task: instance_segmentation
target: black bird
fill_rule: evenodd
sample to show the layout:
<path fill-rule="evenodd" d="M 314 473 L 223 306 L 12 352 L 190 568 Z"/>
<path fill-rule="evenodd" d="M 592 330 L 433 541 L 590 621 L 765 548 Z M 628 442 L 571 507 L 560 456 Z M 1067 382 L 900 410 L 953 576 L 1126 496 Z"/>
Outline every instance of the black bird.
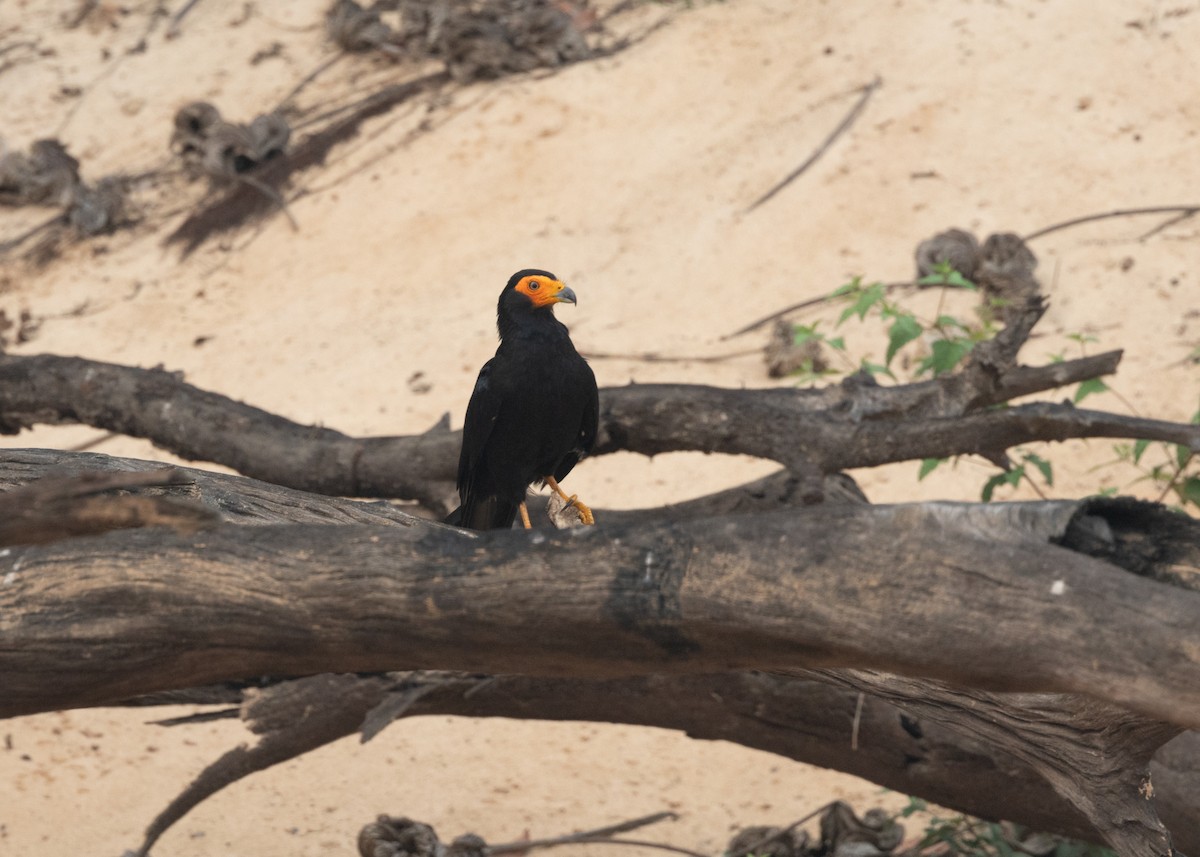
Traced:
<path fill-rule="evenodd" d="M 499 297 L 497 315 L 500 344 L 495 355 L 481 369 L 466 413 L 457 481 L 461 504 L 445 521 L 471 529 L 511 528 L 519 511 L 525 528 L 531 527 L 525 501 L 527 489 L 534 482 L 544 482 L 562 498 L 578 508 L 585 524 L 595 523 L 591 511 L 574 497 L 568 497 L 558 485 L 595 443 L 598 424 L 598 391 L 593 371 L 574 348 L 566 327 L 553 316 L 555 303 L 576 303 L 575 293 L 550 272 L 526 268 L 512 275 Z"/>

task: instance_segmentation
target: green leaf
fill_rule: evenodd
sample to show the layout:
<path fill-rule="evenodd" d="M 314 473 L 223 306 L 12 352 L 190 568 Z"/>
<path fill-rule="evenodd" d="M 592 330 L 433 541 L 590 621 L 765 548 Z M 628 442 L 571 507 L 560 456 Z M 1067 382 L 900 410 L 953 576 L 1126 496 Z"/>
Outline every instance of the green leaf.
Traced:
<path fill-rule="evenodd" d="M 973 346 L 969 341 L 957 339 L 943 339 L 933 341 L 931 348 L 931 355 L 923 360 L 918 367 L 918 375 L 931 370 L 934 375 L 940 375 L 955 369 Z"/>
<path fill-rule="evenodd" d="M 1086 380 L 1080 383 L 1073 398 L 1073 402 L 1077 404 L 1089 395 L 1104 392 L 1109 389 L 1105 383 L 1099 378 Z"/>
<path fill-rule="evenodd" d="M 1047 485 L 1053 486 L 1053 476 L 1051 463 L 1037 455 L 1033 453 L 1028 453 L 1024 455 L 1024 460 L 1036 466 L 1041 473 Z"/>
<path fill-rule="evenodd" d="M 921 463 L 918 475 L 918 481 L 922 480 L 927 476 L 941 464 L 948 460 L 944 458 L 924 458 Z"/>
<path fill-rule="evenodd" d="M 1016 486 L 1020 481 L 1024 474 L 1024 466 L 1018 466 L 1009 471 L 997 474 L 989 479 L 985 484 L 981 493 L 982 502 L 990 502 L 996 488 L 1006 484 L 1012 486 Z"/>
<path fill-rule="evenodd" d="M 947 284 L 956 287 L 972 291 L 976 291 L 978 289 L 977 285 L 962 274 L 956 270 L 952 270 L 946 277 Z"/>
<path fill-rule="evenodd" d="M 851 281 L 837 288 L 830 294 L 829 299 L 844 297 L 858 292 L 861 288 L 861 277 L 854 277 Z"/>
<path fill-rule="evenodd" d="M 1200 507 L 1200 477 L 1192 476 L 1186 479 L 1176 487 L 1176 492 L 1185 504 L 1190 503 Z"/>
<path fill-rule="evenodd" d="M 920 337 L 923 331 L 921 325 L 913 315 L 905 313 L 898 315 L 888 331 L 889 339 L 885 362 L 889 367 L 898 350 L 910 342 Z"/>
<path fill-rule="evenodd" d="M 839 317 L 837 324 L 838 327 L 853 315 L 857 315 L 861 321 L 873 306 L 884 299 L 885 293 L 885 287 L 883 283 L 877 282 L 860 291 L 854 304 L 846 308 Z"/>
<path fill-rule="evenodd" d="M 939 328 L 956 328 L 964 331 L 968 329 L 960 320 L 952 316 L 943 314 L 938 317 L 933 326 Z"/>
<path fill-rule="evenodd" d="M 1151 441 L 1143 439 L 1138 439 L 1133 446 L 1132 458 L 1134 464 L 1138 464 L 1142 456 L 1151 443 Z"/>
<path fill-rule="evenodd" d="M 908 804 L 900 811 L 899 816 L 905 818 L 909 817 L 915 813 L 927 810 L 927 802 L 919 798 L 910 796 Z"/>
<path fill-rule="evenodd" d="M 860 369 L 873 376 L 878 375 L 885 375 L 895 381 L 896 377 L 888 367 L 864 359 L 860 365 Z"/>
<path fill-rule="evenodd" d="M 798 346 L 803 344 L 809 340 L 816 339 L 820 341 L 824 339 L 823 335 L 816 330 L 817 324 L 809 326 L 805 325 L 793 325 L 792 333 L 793 339 L 793 343 Z"/>
<path fill-rule="evenodd" d="M 837 337 L 835 338 L 826 340 L 826 344 L 833 348 L 841 351 L 845 351 L 844 337 Z"/>
<path fill-rule="evenodd" d="M 1118 490 L 1117 486 L 1103 487 L 1099 490 L 1098 495 L 1104 497 L 1111 497 L 1117 495 Z"/>
<path fill-rule="evenodd" d="M 1187 463 L 1192 456 L 1190 449 L 1180 444 L 1175 444 L 1175 454 L 1177 465 L 1181 470 Z"/>

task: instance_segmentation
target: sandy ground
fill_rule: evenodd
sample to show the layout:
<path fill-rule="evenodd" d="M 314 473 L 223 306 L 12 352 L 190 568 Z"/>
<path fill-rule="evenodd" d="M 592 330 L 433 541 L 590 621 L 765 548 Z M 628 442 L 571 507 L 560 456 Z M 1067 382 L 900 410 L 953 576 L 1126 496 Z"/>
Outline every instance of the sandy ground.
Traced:
<path fill-rule="evenodd" d="M 732 1 L 695 4 L 626 52 L 562 71 L 458 89 L 432 107 L 425 99 L 373 120 L 322 167 L 299 177 L 305 194 L 291 203 L 299 233 L 281 217 L 206 245 L 185 260 L 162 240 L 181 220 L 160 197 L 138 228 L 71 247 L 44 269 L 10 257 L 0 271 L 0 307 L 12 318 L 26 308 L 43 322 L 19 353 L 51 352 L 183 371 L 191 382 L 291 417 L 358 435 L 423 431 L 448 411 L 458 425 L 477 370 L 494 348 L 494 298 L 512 270 L 531 265 L 557 271 L 581 297 L 562 313 L 582 351 L 704 357 L 761 348 L 763 337 L 720 338 L 777 307 L 830 291 L 855 274 L 889 281 L 910 276 L 915 243 L 946 227 L 1025 233 L 1073 216 L 1127 207 L 1197 203 L 1200 4 L 1098 0 L 893 2 Z M 236 785 L 191 814 L 162 841 L 158 854 L 283 856 L 352 853 L 356 829 L 379 812 L 418 816 L 450 837 L 470 829 L 493 841 L 556 834 L 671 807 L 684 815 L 662 838 L 714 853 L 738 825 L 787 822 L 837 795 L 861 806 L 904 803 L 870 784 L 744 749 L 649 729 L 434 718 L 402 722 L 365 747 L 348 740 Z M 0 130 L 12 148 L 56 133 L 82 162 L 85 178 L 162 166 L 173 112 L 187 100 L 210 99 L 230 118 L 245 120 L 273 105 L 330 51 L 317 24 L 324 2 L 199 4 L 172 41 L 158 27 L 141 53 L 124 54 L 143 35 L 151 3 L 101 4 L 90 25 L 63 27 L 76 2 L 0 2 L 0 46 L 32 39 L 37 47 L 0 54 Z M 21 718 L 0 725 L 0 854 L 111 854 L 135 845 L 146 823 L 208 760 L 247 737 L 234 722 L 165 730 L 143 725 L 146 713 L 99 710 Z M 1108 220 L 1036 241 L 1051 308 L 1024 356 L 1031 363 L 1081 349 L 1070 333 L 1096 337 L 1087 349 L 1125 348 L 1121 373 L 1091 405 L 1185 421 L 1198 407 L 1200 371 L 1185 359 L 1200 338 L 1196 220 L 1141 238 L 1159 219 Z M 568 482 L 594 506 L 636 507 L 702 494 L 772 470 L 769 465 L 730 457 L 613 455 L 583 463 Z M 717 362 L 594 359 L 601 385 L 668 380 L 758 387 L 770 383 L 757 352 Z M 914 462 L 856 475 L 875 501 L 976 496 L 991 467 L 965 461 L 916 484 Z M 1077 496 L 1109 485 L 1152 497 L 1133 472 L 1095 468 L 1114 457 L 1109 441 L 1038 450 L 1057 464 L 1052 496 Z M 884 81 L 858 123 L 811 170 L 769 203 L 747 215 L 746 207 L 818 146 L 876 74 Z M 308 104 L 399 73 L 387 64 L 358 56 L 338 65 L 305 94 Z M 65 447 L 97 439 L 94 428 L 30 431 L 5 445 Z M 112 454 L 166 458 L 143 442 L 112 438 L 96 448 Z M 46 213 L 0 211 L 0 240 Z M 854 353 L 883 351 L 877 329 L 848 330 Z M 667 8 L 647 3 L 621 24 L 633 29 L 663 18 Z M 176 184 L 161 192 L 176 204 L 199 197 L 199 187 Z"/>

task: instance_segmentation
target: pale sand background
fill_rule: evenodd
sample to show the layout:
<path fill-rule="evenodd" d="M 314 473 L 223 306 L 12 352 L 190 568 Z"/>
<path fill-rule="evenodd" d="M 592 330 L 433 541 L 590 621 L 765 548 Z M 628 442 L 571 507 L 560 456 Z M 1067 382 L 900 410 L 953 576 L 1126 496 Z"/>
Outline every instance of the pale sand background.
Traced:
<path fill-rule="evenodd" d="M 450 410 L 457 426 L 478 367 L 494 350 L 493 301 L 509 272 L 528 265 L 557 271 L 579 292 L 580 306 L 562 311 L 581 350 L 705 356 L 761 346 L 761 336 L 721 342 L 720 336 L 777 307 L 831 290 L 855 273 L 886 280 L 908 277 L 916 241 L 949 226 L 1024 233 L 1073 216 L 1124 207 L 1200 202 L 1200 4 L 1097 0 L 894 2 L 699 2 L 632 50 L 543 79 L 524 77 L 460 90 L 435 111 L 415 103 L 369 123 L 326 167 L 300 176 L 310 193 L 292 204 L 300 234 L 279 217 L 183 260 L 161 242 L 178 218 L 77 246 L 41 272 L 10 260 L 0 273 L 0 309 L 48 317 L 23 353 L 52 352 L 184 371 L 191 382 L 297 419 L 357 434 L 416 433 Z M 356 829 L 379 812 L 415 815 L 450 837 L 470 829 L 493 841 L 555 834 L 672 807 L 684 820 L 652 835 L 715 853 L 738 825 L 787 822 L 837 795 L 866 808 L 880 797 L 876 786 L 747 750 L 639 728 L 427 719 L 399 723 L 365 748 L 351 739 L 238 784 L 194 812 L 160 843 L 159 855 L 307 855 L 352 853 Z M 99 710 L 23 718 L 0 725 L 0 850 L 5 856 L 114 855 L 136 844 L 147 821 L 209 760 L 247 736 L 235 722 L 167 731 L 142 725 L 147 713 Z M 60 134 L 91 178 L 160 164 L 175 108 L 201 97 L 239 121 L 271 106 L 325 55 L 318 0 L 289 3 L 200 3 L 172 42 L 157 33 L 91 88 Z M 1077 347 L 1063 335 L 1081 331 L 1127 353 L 1114 387 L 1137 411 L 1183 421 L 1197 408 L 1198 373 L 1185 359 L 1200 337 L 1196 220 L 1139 241 L 1157 219 L 1113 220 L 1035 242 L 1052 307 L 1023 356 L 1030 363 Z M 55 133 L 77 99 L 58 94 L 62 86 L 84 86 L 142 33 L 150 3 L 102 4 L 110 23 L 66 32 L 60 24 L 75 2 L 0 2 L 0 44 L 32 38 L 56 53 L 0 72 L 0 131 L 14 148 Z M 569 485 L 595 506 L 642 506 L 704 493 L 770 471 L 764 464 L 720 457 L 612 455 L 581 464 Z M 754 386 L 768 383 L 757 355 L 717 363 L 594 361 L 600 383 L 681 381 Z M 857 475 L 875 501 L 975 496 L 991 469 L 967 461 L 916 485 L 914 462 Z M 1108 441 L 1039 450 L 1057 463 L 1056 496 L 1076 496 L 1132 477 L 1090 468 L 1113 457 Z M 876 73 L 885 81 L 856 126 L 805 176 L 753 215 L 739 213 L 820 144 Z M 342 63 L 305 96 L 308 101 L 394 71 L 359 57 Z M 93 428 L 41 430 L 3 441 L 14 446 L 69 446 L 96 438 Z M 143 442 L 115 439 L 97 447 L 111 454 L 166 457 Z M 45 214 L 0 211 L 0 238 Z M 664 13 L 651 3 L 623 24 L 645 25 Z M 851 330 L 855 342 L 881 352 L 879 335 Z M 279 55 L 252 65 L 249 58 L 278 40 Z M 408 388 L 416 371 L 432 388 L 420 395 Z M 1125 410 L 1111 394 L 1088 404 Z M 424 119 L 433 132 L 408 135 Z"/>

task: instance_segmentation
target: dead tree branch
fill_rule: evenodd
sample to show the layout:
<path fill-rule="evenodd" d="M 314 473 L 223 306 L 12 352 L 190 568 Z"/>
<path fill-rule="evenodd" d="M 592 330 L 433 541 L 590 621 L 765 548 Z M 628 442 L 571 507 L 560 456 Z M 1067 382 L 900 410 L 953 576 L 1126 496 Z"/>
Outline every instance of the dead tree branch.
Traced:
<path fill-rule="evenodd" d="M 753 202 L 743 213 L 748 214 L 771 199 L 802 174 L 826 152 L 839 137 L 848 130 L 865 108 L 870 98 L 882 84 L 882 79 L 876 76 L 870 83 L 861 88 L 859 97 L 848 113 L 822 143 L 800 166 L 796 168 L 769 190 Z"/>
<path fill-rule="evenodd" d="M 279 747 L 291 747 L 291 757 L 361 731 L 383 710 L 387 719 L 436 714 L 527 719 L 604 721 L 682 730 L 696 739 L 725 740 L 864 777 L 887 787 L 974 815 L 1013 820 L 1036 829 L 1096 840 L 1106 828 L 1095 824 L 1045 774 L 1041 760 L 1028 761 L 1023 742 L 1028 721 L 1035 740 L 1058 739 L 1059 749 L 1048 755 L 1054 763 L 1091 771 L 1107 764 L 1105 793 L 1140 784 L 1143 773 L 1119 771 L 1116 762 L 1132 752 L 1124 745 L 1108 755 L 1100 743 L 1125 741 L 1124 731 L 1077 733 L 1073 724 L 1099 709 L 1095 703 L 1060 696 L 1000 697 L 888 676 L 828 672 L 788 675 L 755 672 L 684 676 L 655 676 L 594 680 L 418 673 L 377 676 L 322 675 L 247 694 L 241 713 L 248 727 L 261 737 L 258 747 L 233 749 L 212 764 L 153 821 L 144 848 L 209 795 L 251 773 L 278 763 Z M 1191 797 L 1200 783 L 1200 735 L 1191 732 L 1167 744 L 1150 768 L 1154 790 L 1153 804 L 1138 796 L 1138 816 L 1157 808 L 1184 852 L 1200 844 L 1200 814 Z M 850 724 L 861 685 L 871 682 L 862 715 L 860 750 L 849 751 Z M 342 716 L 308 719 L 301 714 L 333 704 Z M 1117 721 L 1129 721 L 1128 715 L 1116 712 Z"/>
<path fill-rule="evenodd" d="M 968 413 L 999 402 L 1115 371 L 1119 351 L 1042 367 L 1016 366 L 998 373 L 982 348 L 980 358 L 961 374 L 897 387 L 879 387 L 854 376 L 841 384 L 818 390 L 791 389 L 731 390 L 693 385 L 640 385 L 602 390 L 601 436 L 595 453 L 628 450 L 648 454 L 681 450 L 748 454 L 776 460 L 800 476 L 917 458 L 973 453 L 995 456 L 1018 442 L 1100 436 L 1167 440 L 1200 450 L 1200 427 L 1079 410 L 1067 405 L 1033 404 L 998 412 Z M 254 478 L 302 490 L 333 495 L 413 499 L 434 510 L 442 510 L 453 487 L 460 433 L 438 428 L 416 436 L 353 438 L 328 428 L 306 426 L 185 383 L 177 374 L 52 355 L 0 356 L 0 432 L 14 433 L 37 424 L 78 423 L 149 440 L 180 457 L 223 464 Z"/>
<path fill-rule="evenodd" d="M 0 651 L 1 717 L 106 702 L 160 690 L 202 685 L 239 677 L 434 667 L 486 673 L 593 676 L 745 669 L 855 667 L 936 678 L 988 690 L 1083 693 L 1186 728 L 1200 725 L 1200 595 L 1049 543 L 1067 533 L 1078 503 L 986 506 L 817 507 L 804 512 L 545 533 L 497 532 L 475 535 L 444 527 L 219 526 L 196 537 L 137 530 L 12 550 L 0 559 L 0 611 L 6 643 Z M 89 670 L 77 670 L 79 646 L 89 649 Z M 1008 624 L 1004 636 L 992 630 L 1001 617 Z"/>
<path fill-rule="evenodd" d="M 149 496 L 202 505 L 216 518 L 233 523 L 256 525 L 285 523 L 312 524 L 361 524 L 410 526 L 420 520 L 409 512 L 413 507 L 400 507 L 385 501 L 359 501 L 309 493 L 247 478 L 184 467 L 174 467 L 175 477 L 152 493 L 139 491 L 142 500 Z M 800 480 L 783 470 L 770 475 L 718 493 L 659 507 L 629 510 L 596 509 L 606 523 L 630 523 L 759 513 L 805 505 Z M 0 489 L 9 491 L 57 475 L 74 474 L 73 478 L 90 479 L 101 473 L 111 474 L 115 485 L 131 489 L 141 477 L 157 482 L 162 469 L 161 463 L 96 454 L 33 449 L 0 449 Z M 842 474 L 831 474 L 824 482 L 824 503 L 857 504 L 868 502 L 853 480 Z M 25 528 L 0 526 L 0 547 L 22 543 L 14 536 L 27 534 Z M 546 494 L 530 496 L 530 511 L 538 522 L 545 520 Z M 8 495 L 0 495 L 0 509 L 3 505 Z M 61 531 L 55 538 L 67 537 Z"/>

